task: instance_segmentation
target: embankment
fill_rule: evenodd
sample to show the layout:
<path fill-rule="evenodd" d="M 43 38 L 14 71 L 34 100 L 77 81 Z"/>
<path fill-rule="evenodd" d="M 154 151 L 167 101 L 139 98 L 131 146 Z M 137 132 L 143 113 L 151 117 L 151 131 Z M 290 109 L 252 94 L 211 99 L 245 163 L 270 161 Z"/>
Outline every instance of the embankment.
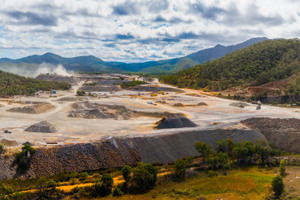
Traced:
<path fill-rule="evenodd" d="M 96 170 L 102 168 L 121 167 L 124 165 L 134 165 L 141 161 L 148 163 L 158 162 L 163 163 L 171 162 L 183 157 L 198 155 L 193 146 L 196 141 L 204 141 L 214 148 L 216 141 L 230 138 L 235 141 L 248 140 L 254 142 L 261 140 L 265 140 L 264 136 L 259 132 L 251 130 L 226 130 L 220 129 L 218 130 L 210 130 L 183 132 L 179 133 L 146 136 L 126 137 L 118 137 L 92 143 L 68 145 L 59 147 L 45 148 L 39 148 L 36 155 L 32 159 L 30 168 L 25 173 L 21 174 L 16 172 L 16 166 L 12 165 L 13 159 L 13 155 L 4 157 L 0 160 L 0 179 L 13 178 L 20 178 L 40 176 L 46 176 L 51 174 L 55 174 L 66 171 L 73 171 Z"/>

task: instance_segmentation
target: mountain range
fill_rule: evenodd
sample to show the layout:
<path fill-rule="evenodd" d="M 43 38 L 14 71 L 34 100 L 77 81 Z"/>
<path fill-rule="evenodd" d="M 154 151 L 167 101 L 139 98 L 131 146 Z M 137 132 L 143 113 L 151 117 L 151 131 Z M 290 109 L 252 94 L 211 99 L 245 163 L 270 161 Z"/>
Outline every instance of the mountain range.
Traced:
<path fill-rule="evenodd" d="M 136 72 L 153 74 L 168 73 L 174 73 L 178 71 L 192 67 L 198 64 L 204 63 L 221 57 L 232 52 L 249 46 L 256 43 L 268 40 L 268 38 L 262 37 L 258 38 L 253 38 L 241 43 L 234 45 L 228 46 L 216 45 L 215 47 L 202 50 L 196 52 L 183 57 L 165 60 L 144 62 L 145 63 L 134 63 L 112 62 L 106 62 L 101 59 L 94 56 L 82 56 L 70 58 L 66 58 L 52 53 L 48 53 L 41 55 L 34 55 L 18 59 L 14 59 L 4 58 L 0 59 L 0 63 L 8 65 L 11 64 L 18 64 L 18 66 L 22 66 L 23 63 L 30 64 L 38 64 L 47 63 L 56 65 L 61 63 L 67 70 L 78 71 L 86 71 L 90 72 L 97 71 L 108 73 L 119 72 Z"/>

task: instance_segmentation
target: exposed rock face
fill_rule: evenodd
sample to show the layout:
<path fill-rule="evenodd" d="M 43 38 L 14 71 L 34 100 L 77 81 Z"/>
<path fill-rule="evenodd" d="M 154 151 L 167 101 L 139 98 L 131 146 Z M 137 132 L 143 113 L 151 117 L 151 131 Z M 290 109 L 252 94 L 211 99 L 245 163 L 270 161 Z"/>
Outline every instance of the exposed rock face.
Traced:
<path fill-rule="evenodd" d="M 156 128 L 160 129 L 177 128 L 192 127 L 196 127 L 197 125 L 193 122 L 187 118 L 185 117 L 175 117 L 173 118 L 164 118 L 156 123 L 157 124 Z"/>
<path fill-rule="evenodd" d="M 49 133 L 53 133 L 57 132 L 54 126 L 46 121 L 41 121 L 43 122 L 40 122 L 31 126 L 26 129 L 25 130 L 25 131 L 30 132 L 34 132 Z"/>
<path fill-rule="evenodd" d="M 249 127 L 249 128 L 259 130 L 266 138 L 270 144 L 272 144 L 277 148 L 283 151 L 288 152 L 295 153 L 299 153 L 300 147 L 299 149 L 300 139 L 300 119 L 291 118 L 287 119 L 283 119 L 275 118 L 276 119 L 268 118 L 251 118 L 246 120 L 240 121 L 245 125 Z"/>
<path fill-rule="evenodd" d="M 43 148 L 39 148 L 36 155 L 32 159 L 31 166 L 27 172 L 23 174 L 17 174 L 13 165 L 14 156 L 13 154 L 9 157 L 5 159 L 0 159 L 0 179 L 19 177 L 25 177 L 46 176 L 51 174 L 55 174 L 66 171 L 73 171 L 96 170 L 102 168 L 121 167 L 125 165 L 134 165 L 141 161 L 148 163 L 158 162 L 163 163 L 173 162 L 180 158 L 198 155 L 194 147 L 194 143 L 198 141 L 203 141 L 215 148 L 216 142 L 220 140 L 230 138 L 237 142 L 243 140 L 248 140 L 254 142 L 260 140 L 265 140 L 264 136 L 258 132 L 250 130 L 206 130 L 204 131 L 195 131 L 182 133 L 166 134 L 154 136 L 122 137 L 112 138 L 93 143 L 68 145 L 63 147 Z"/>

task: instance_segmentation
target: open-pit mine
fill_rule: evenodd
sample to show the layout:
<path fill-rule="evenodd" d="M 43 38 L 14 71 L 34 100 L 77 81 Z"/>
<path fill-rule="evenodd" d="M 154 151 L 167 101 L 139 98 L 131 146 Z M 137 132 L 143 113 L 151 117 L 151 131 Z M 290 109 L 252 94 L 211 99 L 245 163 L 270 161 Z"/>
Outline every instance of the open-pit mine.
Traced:
<path fill-rule="evenodd" d="M 36 78 L 44 80 L 56 80 L 69 82 L 73 87 L 68 91 L 39 91 L 33 96 L 18 96 L 0 99 L 0 142 L 13 151 L 18 149 L 25 143 L 30 144 L 39 150 L 33 159 L 30 169 L 24 174 L 18 174 L 12 164 L 14 158 L 9 156 L 5 159 L 1 159 L 0 179 L 10 178 L 22 176 L 28 177 L 43 176 L 64 171 L 79 171 L 122 166 L 126 164 L 132 165 L 141 161 L 151 163 L 155 162 L 164 163 L 171 162 L 183 157 L 192 156 L 198 154 L 192 145 L 198 141 L 204 141 L 214 147 L 217 140 L 230 138 L 236 141 L 268 142 L 285 151 L 298 151 L 299 135 L 300 124 L 298 119 L 288 120 L 284 119 L 300 117 L 300 109 L 284 108 L 263 105 L 258 110 L 256 104 L 240 102 L 208 95 L 196 90 L 177 88 L 172 86 L 159 83 L 157 79 L 151 79 L 144 77 L 115 74 L 89 75 L 82 74 L 65 77 L 57 75 L 44 74 Z M 134 80 L 146 81 L 144 84 L 122 89 L 120 84 Z M 85 90 L 86 94 L 78 97 L 77 90 Z"/>

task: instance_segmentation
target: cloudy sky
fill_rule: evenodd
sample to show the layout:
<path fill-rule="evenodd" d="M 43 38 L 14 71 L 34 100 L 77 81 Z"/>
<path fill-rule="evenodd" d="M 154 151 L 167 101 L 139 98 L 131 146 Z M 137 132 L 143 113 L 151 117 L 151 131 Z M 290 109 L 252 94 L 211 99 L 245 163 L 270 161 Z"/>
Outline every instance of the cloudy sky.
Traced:
<path fill-rule="evenodd" d="M 199 50 L 221 44 L 226 45 L 238 43 L 253 37 L 286 38 L 295 38 L 300 36 L 300 0 L 171 0 L 53 0 L 49 1 L 41 0 L 1 0 L 0 11 L 0 57 L 18 58 L 34 54 L 42 54 L 48 52 L 52 52 L 68 57 L 83 55 L 94 55 L 106 61 L 117 61 L 134 62 L 164 59 L 182 56 Z"/>

